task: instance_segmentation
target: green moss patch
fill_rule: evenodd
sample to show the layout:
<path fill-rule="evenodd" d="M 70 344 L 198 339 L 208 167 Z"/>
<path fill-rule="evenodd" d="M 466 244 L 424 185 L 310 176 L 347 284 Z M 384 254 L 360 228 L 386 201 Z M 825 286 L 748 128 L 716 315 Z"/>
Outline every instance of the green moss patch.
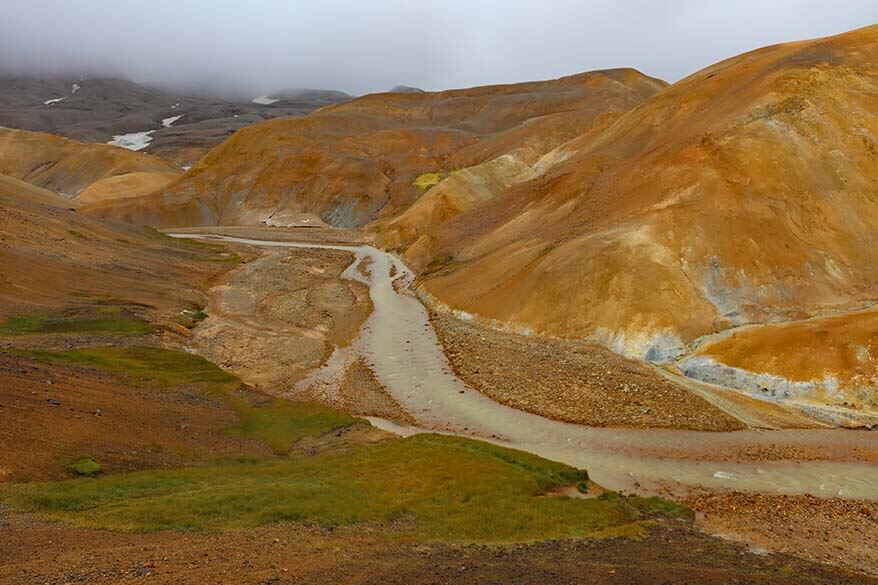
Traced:
<path fill-rule="evenodd" d="M 12 336 L 34 334 L 55 334 L 78 335 L 98 334 L 117 335 L 139 335 L 151 332 L 152 328 L 148 323 L 140 319 L 125 315 L 120 309 L 112 310 L 106 308 L 91 315 L 55 315 L 44 312 L 39 312 L 15 316 L 0 323 L 0 335 Z"/>
<path fill-rule="evenodd" d="M 93 476 L 99 474 L 102 469 L 99 463 L 90 457 L 83 457 L 74 461 L 68 465 L 68 468 L 75 473 L 82 476 Z"/>
<path fill-rule="evenodd" d="M 413 182 L 414 186 L 423 191 L 425 191 L 441 182 L 442 178 L 442 172 L 432 172 L 419 175 Z"/>
<path fill-rule="evenodd" d="M 231 436 L 262 441 L 279 454 L 287 454 L 294 444 L 306 436 L 319 436 L 347 426 L 364 422 L 343 412 L 317 404 L 271 399 L 246 389 L 237 377 L 224 371 L 203 357 L 182 352 L 150 347 L 103 347 L 64 351 L 34 350 L 20 353 L 32 358 L 51 363 L 83 366 L 111 372 L 133 385 L 150 385 L 159 389 L 169 389 L 193 386 L 207 396 L 224 403 L 238 414 L 239 422 L 226 430 Z"/>

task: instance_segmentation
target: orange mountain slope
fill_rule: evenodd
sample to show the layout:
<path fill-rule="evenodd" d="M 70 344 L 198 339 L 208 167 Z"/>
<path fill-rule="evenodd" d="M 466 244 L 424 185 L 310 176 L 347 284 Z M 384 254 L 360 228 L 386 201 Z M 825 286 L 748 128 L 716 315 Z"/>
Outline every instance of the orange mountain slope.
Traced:
<path fill-rule="evenodd" d="M 278 119 L 245 128 L 209 153 L 180 180 L 147 197 L 90 206 L 92 212 L 136 222 L 164 226 L 276 223 L 276 217 L 296 213 L 313 213 L 334 226 L 357 227 L 375 219 L 390 217 L 410 206 L 422 193 L 419 178 L 434 172 L 439 176 L 493 158 L 527 142 L 530 134 L 544 128 L 554 136 L 530 141 L 530 149 L 544 150 L 568 137 L 569 129 L 541 118 L 560 113 L 585 110 L 592 119 L 603 111 L 627 111 L 664 85 L 631 70 L 588 73 L 551 81 L 486 87 L 431 93 L 397 93 L 368 95 L 344 104 L 326 107 L 306 117 Z M 591 127 L 591 119 L 573 125 Z"/>
<path fill-rule="evenodd" d="M 167 184 L 182 174 L 182 169 L 156 157 L 108 145 L 83 143 L 46 133 L 0 128 L 0 172 L 82 203 L 92 202 L 119 197 L 129 197 L 143 195 Z"/>
<path fill-rule="evenodd" d="M 593 338 L 628 356 L 657 361 L 669 361 L 685 354 L 697 338 L 740 325 L 779 322 L 862 308 L 875 299 L 878 282 L 878 247 L 872 246 L 878 224 L 878 29 L 874 26 L 831 38 L 768 47 L 719 63 L 673 85 L 622 116 L 606 129 L 597 128 L 557 148 L 565 154 L 541 176 L 513 187 L 443 225 L 416 254 L 424 273 L 423 292 L 450 307 L 525 330 L 553 335 Z M 873 373 L 877 357 L 866 351 Z"/>

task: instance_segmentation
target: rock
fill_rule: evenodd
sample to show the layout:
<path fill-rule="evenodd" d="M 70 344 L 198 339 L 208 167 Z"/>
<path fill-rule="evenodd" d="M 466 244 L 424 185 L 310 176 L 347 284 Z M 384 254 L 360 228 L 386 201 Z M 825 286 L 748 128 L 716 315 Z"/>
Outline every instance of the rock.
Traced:
<path fill-rule="evenodd" d="M 49 404 L 55 406 L 59 406 L 62 404 L 61 403 L 58 399 L 49 398 L 45 401 Z"/>

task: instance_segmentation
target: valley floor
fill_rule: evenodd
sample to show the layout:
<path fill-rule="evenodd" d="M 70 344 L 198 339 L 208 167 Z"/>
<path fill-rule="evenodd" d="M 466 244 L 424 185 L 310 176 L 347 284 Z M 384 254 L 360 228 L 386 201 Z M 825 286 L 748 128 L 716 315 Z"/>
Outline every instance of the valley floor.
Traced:
<path fill-rule="evenodd" d="M 408 429 L 430 423 L 386 387 L 368 353 L 345 362 L 326 384 L 308 384 L 308 376 L 352 344 L 374 308 L 365 285 L 344 276 L 355 256 L 347 251 L 258 247 L 226 243 L 244 262 L 210 284 L 204 313 L 162 333 L 105 336 L 13 335 L 2 339 L 7 353 L 0 353 L 0 444 L 0 482 L 68 479 L 72 459 L 87 454 L 102 463 L 104 477 L 51 484 L 7 483 L 11 506 L 0 503 L 0 583 L 134 582 L 149 574 L 156 583 L 642 583 L 872 583 L 878 575 L 878 505 L 873 501 L 686 487 L 671 482 L 628 485 L 625 491 L 679 500 L 695 511 L 695 524 L 662 514 L 635 497 L 636 521 L 594 529 L 587 538 L 572 538 L 562 522 L 551 523 L 550 536 L 473 538 L 481 527 L 450 524 L 456 506 L 493 514 L 471 499 L 498 471 L 438 490 L 429 481 L 449 481 L 437 456 L 461 457 L 446 440 L 396 439 L 345 414 L 379 417 Z M 747 430 L 741 420 L 650 370 L 594 346 L 524 338 L 434 313 L 431 321 L 455 375 L 491 399 L 556 420 L 609 427 L 592 431 L 606 453 L 644 461 L 747 465 L 824 463 L 878 466 L 878 434 L 835 429 Z M 297 461 L 319 475 L 323 456 L 341 473 L 347 465 L 361 465 L 378 448 L 388 476 L 351 484 L 337 494 L 323 478 L 312 508 L 264 510 L 259 502 L 284 502 L 274 475 Z M 400 481 L 378 494 L 414 492 L 454 497 L 427 521 L 428 530 L 452 530 L 456 538 L 438 537 L 410 524 L 422 512 L 389 512 L 369 493 L 369 482 Z M 337 230 L 223 229 L 201 230 L 248 238 L 358 245 L 362 236 Z M 173 497 L 197 507 L 226 502 L 244 518 L 273 513 L 277 523 L 256 527 L 227 511 L 192 516 Z M 133 347 L 132 343 L 192 350 L 241 378 L 251 390 L 196 360 Z M 392 454 L 433 448 L 417 481 L 393 464 Z M 522 470 L 537 470 L 539 485 L 566 481 L 529 463 L 515 466 L 514 481 L 535 481 Z M 466 446 L 467 474 L 513 456 L 492 454 L 483 462 L 479 451 Z M 627 500 L 592 498 L 589 506 L 633 513 Z M 345 412 L 308 410 L 275 397 L 315 400 Z M 484 523 L 503 531 L 510 509 Z M 539 516 L 507 530 L 538 530 Z M 334 518 L 341 513 L 342 521 L 283 522 L 291 518 Z M 193 382 L 206 376 L 218 386 L 208 392 Z M 554 498 L 536 497 L 541 506 L 556 514 Z M 195 533 L 161 530 L 190 522 Z M 154 364 L 165 364 L 168 373 L 153 380 Z M 213 479 L 210 461 L 219 461 L 221 475 Z M 558 506 L 574 506 L 577 499 L 558 498 Z M 124 528 L 147 533 L 118 532 L 95 526 Z M 522 497 L 499 485 L 504 497 Z M 200 531 L 213 522 L 220 532 Z M 203 372 L 194 378 L 175 370 Z M 416 511 L 423 501 L 405 503 Z"/>

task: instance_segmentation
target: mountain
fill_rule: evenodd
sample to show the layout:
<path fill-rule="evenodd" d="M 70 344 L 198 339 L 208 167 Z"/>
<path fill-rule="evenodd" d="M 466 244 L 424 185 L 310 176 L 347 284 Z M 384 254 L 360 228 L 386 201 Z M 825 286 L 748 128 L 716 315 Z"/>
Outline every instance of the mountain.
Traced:
<path fill-rule="evenodd" d="M 45 79 L 0 76 L 0 126 L 58 134 L 80 141 L 106 143 L 115 140 L 119 143 L 130 143 L 146 152 L 159 155 L 177 164 L 188 166 L 240 128 L 275 117 L 303 115 L 321 107 L 350 100 L 350 96 L 341 92 L 314 90 L 291 90 L 265 104 L 246 99 L 231 100 L 219 97 L 185 95 L 178 92 L 143 86 L 123 79 Z"/>
<path fill-rule="evenodd" d="M 0 173 L 26 182 L 80 203 L 94 202 L 117 197 L 133 197 L 151 192 L 167 184 L 182 174 L 182 169 L 157 157 L 113 146 L 81 143 L 50 134 L 0 128 Z"/>
<path fill-rule="evenodd" d="M 556 148 L 541 175 L 513 186 L 442 224 L 412 251 L 422 271 L 422 291 L 428 298 L 472 315 L 541 334 L 597 340 L 626 356 L 657 362 L 679 361 L 680 370 L 695 378 L 771 395 L 835 405 L 854 404 L 874 410 L 878 402 L 877 322 L 871 312 L 878 283 L 878 248 L 871 245 L 878 228 L 878 98 L 878 27 L 873 26 L 835 37 L 768 47 L 721 62 L 672 85 L 604 127 L 598 127 Z"/>
<path fill-rule="evenodd" d="M 0 173 L 0 280 L 0 319 L 34 312 L 74 310 L 97 303 L 113 306 L 123 306 L 136 300 L 140 310 L 172 315 L 203 302 L 199 288 L 204 281 L 222 268 L 215 260 L 216 252 L 189 245 L 183 245 L 153 231 L 129 225 L 107 222 L 71 210 L 69 201 L 51 192 Z"/>
<path fill-rule="evenodd" d="M 306 117 L 278 119 L 245 128 L 208 154 L 182 178 L 152 196 L 92 207 L 94 212 L 126 220 L 162 226 L 258 224 L 292 213 L 311 213 L 338 227 L 358 227 L 380 218 L 390 218 L 409 207 L 426 189 L 458 169 L 493 159 L 516 145 L 539 152 L 593 123 L 604 113 L 613 115 L 637 105 L 665 85 L 630 69 L 587 73 L 556 80 L 438 92 L 373 94 L 320 110 Z M 526 165 L 535 157 L 522 153 Z"/>

